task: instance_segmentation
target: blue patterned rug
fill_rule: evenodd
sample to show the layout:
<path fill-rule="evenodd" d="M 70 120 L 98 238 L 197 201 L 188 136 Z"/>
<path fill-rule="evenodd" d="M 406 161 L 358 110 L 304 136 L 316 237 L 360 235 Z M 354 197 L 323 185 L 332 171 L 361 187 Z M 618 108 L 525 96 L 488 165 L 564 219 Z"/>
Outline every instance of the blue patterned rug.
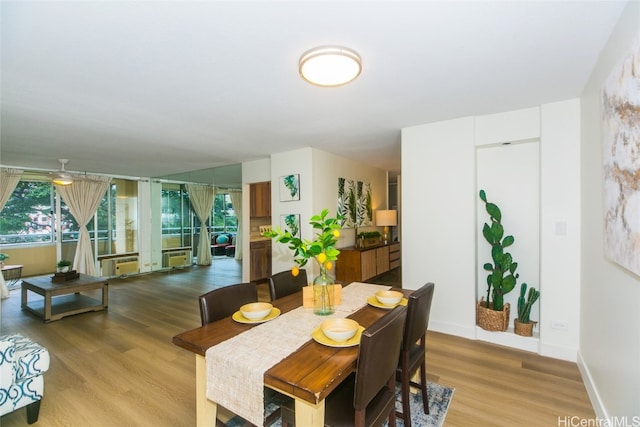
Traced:
<path fill-rule="evenodd" d="M 412 426 L 419 427 L 441 427 L 444 423 L 445 418 L 453 395 L 454 389 L 434 383 L 428 382 L 429 409 L 430 415 L 423 414 L 423 408 L 421 394 L 411 394 L 411 404 Z M 243 427 L 247 423 L 241 418 L 236 416 L 227 422 L 227 427 Z M 396 389 L 396 407 L 401 411 L 401 395 L 399 385 Z M 405 423 L 398 417 L 396 422 L 398 427 L 403 427 Z M 271 425 L 277 427 L 281 427 L 280 419 Z M 268 413 L 275 408 L 267 408 Z M 388 422 L 383 425 L 387 426 Z"/>
<path fill-rule="evenodd" d="M 419 427 L 441 427 L 444 423 L 445 418 L 453 395 L 454 389 L 434 383 L 428 382 L 427 390 L 429 401 L 429 415 L 424 414 L 421 394 L 410 394 L 411 404 L 412 426 Z M 396 387 L 396 408 L 402 410 L 400 388 Z M 404 426 L 403 420 L 398 417 L 396 423 L 398 427 Z"/>

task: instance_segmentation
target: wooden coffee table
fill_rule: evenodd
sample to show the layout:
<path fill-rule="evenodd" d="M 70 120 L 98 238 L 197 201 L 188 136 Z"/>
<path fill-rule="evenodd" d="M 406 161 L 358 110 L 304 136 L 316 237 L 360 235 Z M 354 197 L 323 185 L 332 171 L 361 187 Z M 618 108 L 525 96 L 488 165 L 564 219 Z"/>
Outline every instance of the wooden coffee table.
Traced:
<path fill-rule="evenodd" d="M 46 323 L 60 319 L 66 316 L 93 311 L 104 310 L 108 308 L 108 281 L 103 278 L 80 274 L 79 278 L 62 282 L 53 282 L 51 276 L 34 277 L 22 279 L 22 293 L 21 306 L 23 310 L 28 311 L 42 318 Z M 102 301 L 81 293 L 88 291 L 102 289 Z M 28 290 L 44 297 L 44 300 L 28 302 Z"/>

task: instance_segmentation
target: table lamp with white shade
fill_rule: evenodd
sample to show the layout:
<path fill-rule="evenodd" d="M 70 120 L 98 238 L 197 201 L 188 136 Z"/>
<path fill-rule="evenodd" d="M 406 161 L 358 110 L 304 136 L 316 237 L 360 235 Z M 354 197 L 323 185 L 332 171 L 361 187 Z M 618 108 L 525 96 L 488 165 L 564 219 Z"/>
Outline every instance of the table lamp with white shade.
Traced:
<path fill-rule="evenodd" d="M 377 210 L 376 213 L 376 226 L 383 226 L 383 240 L 384 244 L 388 244 L 390 240 L 389 230 L 389 226 L 397 226 L 397 210 Z"/>

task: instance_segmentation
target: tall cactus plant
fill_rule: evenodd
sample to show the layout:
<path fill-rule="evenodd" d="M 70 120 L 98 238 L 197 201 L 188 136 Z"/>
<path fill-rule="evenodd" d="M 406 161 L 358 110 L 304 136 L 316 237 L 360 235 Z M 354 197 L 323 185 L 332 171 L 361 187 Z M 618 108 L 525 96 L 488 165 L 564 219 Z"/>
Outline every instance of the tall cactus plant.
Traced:
<path fill-rule="evenodd" d="M 493 310 L 500 311 L 503 309 L 504 301 L 504 295 L 513 290 L 519 276 L 516 272 L 518 264 L 514 262 L 510 253 L 504 250 L 513 244 L 515 240 L 511 235 L 504 236 L 504 228 L 501 222 L 502 215 L 499 207 L 495 204 L 487 201 L 485 190 L 480 190 L 479 195 L 480 199 L 485 203 L 486 210 L 490 217 L 491 224 L 485 223 L 482 230 L 484 238 L 491 246 L 491 255 L 493 263 L 485 263 L 483 266 L 484 270 L 488 271 L 487 280 L 487 307 L 490 307 L 490 302 L 493 302 Z"/>
<path fill-rule="evenodd" d="M 540 292 L 533 287 L 529 289 L 528 295 L 525 300 L 525 298 L 527 287 L 527 283 L 522 283 L 520 290 L 520 295 L 518 299 L 518 321 L 521 323 L 530 323 L 530 314 L 533 304 L 536 302 L 540 295 Z"/>

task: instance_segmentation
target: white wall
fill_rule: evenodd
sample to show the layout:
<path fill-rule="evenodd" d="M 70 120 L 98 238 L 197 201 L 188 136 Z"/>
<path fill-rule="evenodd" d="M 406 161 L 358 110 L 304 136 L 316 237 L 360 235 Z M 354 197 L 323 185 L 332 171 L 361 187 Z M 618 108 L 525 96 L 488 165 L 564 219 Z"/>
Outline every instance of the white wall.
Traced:
<path fill-rule="evenodd" d="M 401 161 L 402 165 L 402 271 L 404 288 L 415 289 L 430 281 L 436 283 L 430 321 L 430 329 L 470 338 L 475 337 L 475 283 L 475 170 L 474 119 L 470 117 L 402 129 Z"/>
<path fill-rule="evenodd" d="M 243 208 L 242 217 L 242 246 L 243 250 L 242 259 L 242 280 L 247 283 L 250 279 L 250 258 L 249 254 L 250 242 L 250 227 L 251 223 L 250 216 L 250 183 L 270 181 L 271 177 L 270 170 L 271 172 L 270 159 L 259 159 L 261 160 L 250 161 L 242 163 L 242 192 L 243 196 L 242 203 Z"/>
<path fill-rule="evenodd" d="M 309 239 L 315 234 L 308 222 L 310 217 L 327 208 L 330 216 L 336 216 L 338 178 L 342 177 L 359 181 L 370 182 L 372 191 L 372 204 L 374 210 L 386 208 L 387 180 L 387 173 L 383 170 L 312 148 L 305 148 L 271 155 L 272 202 L 272 224 L 280 225 L 280 215 L 299 213 L 301 217 L 301 237 Z M 290 174 L 300 174 L 300 201 L 279 202 L 279 181 L 281 177 Z M 272 269 L 274 273 L 292 268 L 293 263 L 291 252 L 285 245 L 274 242 L 272 252 Z M 338 248 L 354 245 L 354 229 L 344 229 L 337 244 Z M 312 262 L 307 265 L 309 279 L 317 273 L 317 268 Z"/>
<path fill-rule="evenodd" d="M 634 39 L 640 38 L 640 2 L 629 3 L 602 54 L 581 97 L 581 167 L 582 263 L 581 306 L 580 321 L 581 325 L 579 362 L 597 415 L 602 418 L 612 416 L 638 416 L 640 412 L 640 278 L 612 262 L 604 256 L 603 235 L 604 230 L 603 205 L 603 180 L 601 91 L 605 80 L 614 67 L 629 52 Z"/>
<path fill-rule="evenodd" d="M 252 161 L 242 162 L 242 180 L 243 184 L 248 184 L 252 183 L 270 181 L 270 159 L 263 159 Z"/>
<path fill-rule="evenodd" d="M 300 229 L 302 238 L 311 238 L 312 232 L 308 220 L 313 214 L 318 213 L 313 211 L 314 187 L 312 169 L 312 159 L 313 151 L 310 147 L 282 153 L 272 154 L 271 160 L 272 204 L 272 226 L 280 225 L 280 216 L 288 214 L 300 214 Z M 291 174 L 299 174 L 300 200 L 294 201 L 280 202 L 279 191 L 279 182 L 282 177 Z M 286 245 L 276 242 L 272 242 L 272 272 L 275 273 L 290 269 L 293 265 L 291 252 Z M 306 265 L 308 280 L 314 277 L 310 270 L 314 264 L 310 263 Z M 335 215 L 335 204 L 324 206 L 330 209 L 330 215 Z"/>
<path fill-rule="evenodd" d="M 542 339 L 540 343 L 540 353 L 547 356 L 575 361 L 579 341 L 580 287 L 580 172 L 579 167 L 580 145 L 579 120 L 580 110 L 579 99 L 565 101 L 541 106 L 541 136 L 540 163 L 541 191 L 540 200 L 541 210 L 540 214 L 541 262 L 540 281 L 542 285 L 540 301 L 540 321 L 539 328 Z M 566 330 L 552 328 L 552 323 L 564 322 L 567 326 Z"/>
<path fill-rule="evenodd" d="M 563 235 L 561 245 L 557 248 L 558 239 L 550 238 L 556 231 L 556 222 L 564 222 L 568 228 L 579 227 L 578 192 L 579 161 L 577 154 L 579 136 L 577 100 L 486 116 L 469 117 L 402 129 L 403 213 L 403 278 L 406 287 L 416 287 L 427 280 L 436 283 L 430 325 L 434 330 L 470 338 L 477 338 L 538 352 L 567 360 L 575 360 L 578 348 L 579 326 L 577 320 L 579 309 L 579 235 L 575 233 Z M 476 286 L 478 263 L 475 246 L 479 235 L 476 226 L 476 206 L 480 203 L 476 190 L 475 145 L 527 140 L 540 136 L 540 260 L 540 340 L 522 339 L 514 334 L 487 332 L 475 327 Z M 548 333 L 552 319 L 563 319 L 569 323 L 569 330 L 558 333 Z M 561 168 L 556 160 L 550 152 L 561 156 Z M 564 195 L 563 203 L 548 203 L 557 199 Z M 552 260 L 545 259 L 544 253 L 551 254 Z M 545 306 L 545 298 L 552 301 Z"/>

